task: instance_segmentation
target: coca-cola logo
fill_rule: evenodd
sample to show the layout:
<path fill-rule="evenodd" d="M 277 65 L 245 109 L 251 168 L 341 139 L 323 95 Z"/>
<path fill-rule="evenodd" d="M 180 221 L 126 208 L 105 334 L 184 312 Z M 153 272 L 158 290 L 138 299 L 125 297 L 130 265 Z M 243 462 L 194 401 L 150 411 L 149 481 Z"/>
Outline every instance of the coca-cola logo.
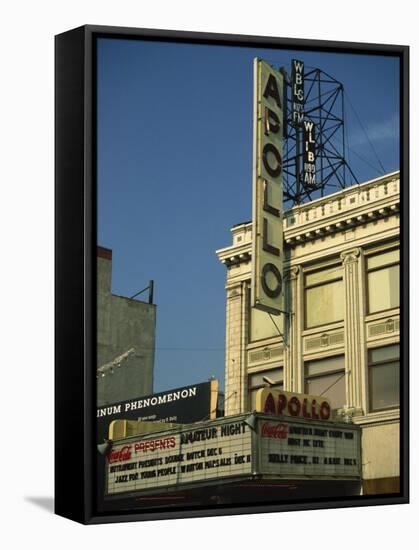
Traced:
<path fill-rule="evenodd" d="M 120 448 L 122 449 L 116 450 L 111 450 L 111 451 L 108 457 L 108 462 L 111 463 L 120 462 L 125 461 L 130 459 L 132 455 L 131 452 L 131 445 L 127 445 Z"/>
<path fill-rule="evenodd" d="M 288 424 L 284 423 L 270 424 L 269 422 L 265 422 L 262 426 L 262 437 L 276 438 L 281 439 L 286 439 L 288 436 Z"/>

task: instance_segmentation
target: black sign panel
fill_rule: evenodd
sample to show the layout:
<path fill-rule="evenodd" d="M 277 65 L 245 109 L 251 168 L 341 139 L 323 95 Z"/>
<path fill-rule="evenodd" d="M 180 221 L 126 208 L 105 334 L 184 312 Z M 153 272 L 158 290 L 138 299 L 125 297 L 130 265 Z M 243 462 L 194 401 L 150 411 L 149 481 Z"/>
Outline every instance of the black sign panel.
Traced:
<path fill-rule="evenodd" d="M 316 187 L 316 167 L 315 134 L 315 123 L 305 120 L 303 126 L 303 182 L 305 187 L 312 189 Z"/>
<path fill-rule="evenodd" d="M 292 61 L 291 83 L 292 87 L 291 95 L 292 105 L 292 125 L 299 126 L 303 123 L 304 117 L 304 100 L 305 102 L 304 93 L 304 62 L 294 59 Z"/>
<path fill-rule="evenodd" d="M 161 421 L 173 423 L 191 423 L 210 419 L 211 397 L 211 381 L 203 383 L 174 389 L 168 391 L 112 404 L 97 408 L 97 429 L 99 442 L 108 437 L 109 424 L 114 420 L 121 419 L 128 420 Z"/>

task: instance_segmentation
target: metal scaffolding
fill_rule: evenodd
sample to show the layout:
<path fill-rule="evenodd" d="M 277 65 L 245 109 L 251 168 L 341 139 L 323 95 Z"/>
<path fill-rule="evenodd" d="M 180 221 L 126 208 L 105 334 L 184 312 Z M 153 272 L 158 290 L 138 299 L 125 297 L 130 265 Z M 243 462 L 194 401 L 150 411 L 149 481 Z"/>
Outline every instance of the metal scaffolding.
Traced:
<path fill-rule="evenodd" d="M 354 173 L 347 162 L 345 155 L 344 93 L 342 84 L 321 69 L 304 67 L 304 117 L 303 121 L 296 122 L 293 118 L 291 79 L 285 73 L 286 105 L 286 123 L 284 134 L 284 163 L 283 167 L 284 183 L 284 201 L 289 207 L 316 199 L 344 188 L 349 184 L 359 183 Z M 304 179 L 304 155 L 303 144 L 304 122 L 310 122 L 314 123 L 316 135 L 314 147 L 315 151 L 315 181 L 308 184 Z"/>

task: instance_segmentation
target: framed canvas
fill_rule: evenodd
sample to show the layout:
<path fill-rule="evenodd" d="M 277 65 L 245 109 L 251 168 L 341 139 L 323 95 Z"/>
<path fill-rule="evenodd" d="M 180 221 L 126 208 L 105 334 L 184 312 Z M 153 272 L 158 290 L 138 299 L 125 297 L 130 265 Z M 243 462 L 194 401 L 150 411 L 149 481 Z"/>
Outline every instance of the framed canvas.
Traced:
<path fill-rule="evenodd" d="M 408 503 L 408 361 L 408 47 L 126 28 L 84 26 L 56 36 L 56 264 L 55 513 L 84 524 L 401 503 Z"/>

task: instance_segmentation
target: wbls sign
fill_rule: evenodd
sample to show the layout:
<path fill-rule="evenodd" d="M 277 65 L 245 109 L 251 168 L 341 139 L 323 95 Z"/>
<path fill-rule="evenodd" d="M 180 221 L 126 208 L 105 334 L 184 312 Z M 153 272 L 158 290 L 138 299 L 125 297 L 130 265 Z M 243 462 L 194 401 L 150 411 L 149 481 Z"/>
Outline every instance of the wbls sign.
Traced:
<path fill-rule="evenodd" d="M 306 118 L 305 107 L 305 91 L 304 62 L 294 59 L 292 61 L 291 86 L 291 122 L 294 126 L 296 130 L 296 135 L 299 136 L 302 127 L 302 143 L 303 147 L 302 156 L 302 182 L 304 187 L 308 189 L 316 189 L 316 163 L 315 134 L 316 130 L 314 122 Z M 300 168 L 297 171 L 297 178 L 299 178 Z M 296 163 L 300 162 L 297 154 Z"/>
<path fill-rule="evenodd" d="M 291 117 L 292 123 L 296 126 L 301 125 L 304 119 L 304 63 L 301 61 L 293 59 L 292 62 L 292 73 L 291 77 L 292 95 L 291 99 L 292 103 L 292 113 Z"/>
<path fill-rule="evenodd" d="M 283 308 L 283 226 L 283 138 L 284 116 L 283 94 L 284 80 L 282 73 L 274 69 L 264 61 L 256 58 L 254 62 L 254 123 L 253 188 L 252 289 L 252 306 L 277 316 Z"/>

